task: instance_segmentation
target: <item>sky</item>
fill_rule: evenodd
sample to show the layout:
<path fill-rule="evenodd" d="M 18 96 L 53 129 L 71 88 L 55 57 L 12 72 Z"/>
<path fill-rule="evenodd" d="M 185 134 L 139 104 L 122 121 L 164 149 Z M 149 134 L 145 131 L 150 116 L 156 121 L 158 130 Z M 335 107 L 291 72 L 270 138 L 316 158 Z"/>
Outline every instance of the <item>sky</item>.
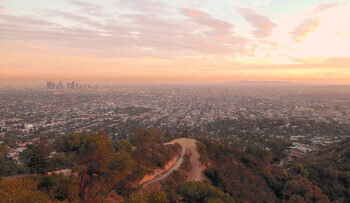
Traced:
<path fill-rule="evenodd" d="M 287 81 L 335 84 L 350 84 L 350 0 L 342 1 L 317 0 L 151 0 L 5 0 L 0 0 L 0 81 L 36 81 L 57 80 L 137 82 L 223 82 L 248 80 L 253 81 Z"/>

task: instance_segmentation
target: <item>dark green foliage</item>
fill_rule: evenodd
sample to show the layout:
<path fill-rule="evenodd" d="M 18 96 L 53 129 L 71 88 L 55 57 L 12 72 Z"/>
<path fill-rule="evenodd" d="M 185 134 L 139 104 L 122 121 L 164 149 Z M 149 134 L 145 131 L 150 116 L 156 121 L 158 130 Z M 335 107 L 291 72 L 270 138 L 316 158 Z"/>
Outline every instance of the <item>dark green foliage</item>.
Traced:
<path fill-rule="evenodd" d="M 167 199 L 166 194 L 167 193 L 158 191 L 154 191 L 152 192 L 147 195 L 148 201 L 150 203 L 168 203 L 169 201 Z"/>
<path fill-rule="evenodd" d="M 0 145 L 0 177 L 3 176 L 7 176 L 17 174 L 15 173 L 20 172 L 17 167 L 15 162 L 11 159 L 7 157 L 6 153 L 8 152 L 8 148 L 3 145 Z"/>
<path fill-rule="evenodd" d="M 130 142 L 128 141 L 130 140 L 124 139 L 123 139 L 119 141 L 117 147 L 118 145 L 118 151 L 125 151 L 131 153 L 132 149 L 132 146 Z"/>
<path fill-rule="evenodd" d="M 51 158 L 50 162 L 50 166 L 51 170 L 59 170 L 68 168 L 72 168 L 74 165 L 74 158 L 71 154 L 67 154 L 62 152 L 58 153 L 57 153 Z"/>
<path fill-rule="evenodd" d="M 127 199 L 122 203 L 168 203 L 167 197 L 165 192 L 155 191 L 149 193 L 144 195 L 135 193 L 131 195 L 128 199 Z"/>
<path fill-rule="evenodd" d="M 231 146 L 226 143 L 219 143 L 203 139 L 202 141 L 205 146 L 198 146 L 204 154 L 207 165 L 209 166 L 205 173 L 213 185 L 228 193 L 239 202 L 267 202 L 290 201 L 299 199 L 307 202 L 318 201 L 323 201 L 327 203 L 328 199 L 319 188 L 306 179 L 298 176 L 297 173 L 288 174 L 286 170 L 281 167 L 272 164 L 272 155 L 270 151 L 265 150 L 252 146 L 248 146 L 244 152 L 240 147 L 235 146 Z M 300 165 L 295 165 L 294 170 L 306 176 L 308 172 Z M 299 193 L 295 185 L 302 184 L 308 186 L 302 189 L 307 190 L 305 193 Z"/>
<path fill-rule="evenodd" d="M 62 155 L 61 159 L 70 159 L 69 156 L 74 156 L 75 164 L 86 166 L 89 174 L 98 174 L 102 173 L 107 170 L 112 158 L 114 153 L 115 153 L 112 142 L 107 138 L 106 134 L 102 132 L 97 134 L 89 134 L 85 135 L 77 134 L 69 135 L 59 138 L 55 141 L 54 146 L 57 152 L 61 152 L 65 153 L 66 157 Z"/>
<path fill-rule="evenodd" d="M 309 175 L 309 171 L 308 173 L 307 169 L 305 169 L 303 164 L 299 163 L 293 163 L 290 167 L 290 169 L 293 173 L 303 175 L 301 176 L 308 177 Z"/>
<path fill-rule="evenodd" d="M 179 194 L 178 195 L 174 189 L 169 189 L 171 190 L 167 190 L 166 193 L 167 198 L 169 202 L 170 203 L 175 203 L 180 202 L 180 201 L 182 198 Z"/>
<path fill-rule="evenodd" d="M 39 141 L 30 146 L 21 153 L 20 156 L 21 159 L 30 170 L 30 171 L 35 173 L 38 174 L 44 174 L 47 172 L 49 165 L 49 157 L 52 151 L 51 147 L 49 146 L 48 142 L 45 138 L 41 138 Z"/>
<path fill-rule="evenodd" d="M 225 193 L 221 190 L 207 183 L 192 181 L 193 182 L 189 182 L 179 185 L 176 190 L 179 195 L 182 196 L 182 201 L 186 202 L 197 203 L 221 202 L 229 203 L 233 203 L 235 202 L 233 198 L 227 193 Z"/>
<path fill-rule="evenodd" d="M 159 144 L 161 133 L 152 129 L 146 130 L 139 129 L 139 130 L 132 139 L 135 147 L 126 139 L 119 141 L 116 147 L 118 151 L 115 151 L 112 141 L 103 133 L 95 134 L 85 134 L 87 135 L 78 134 L 68 135 L 57 139 L 54 143 L 54 147 L 58 153 L 52 158 L 52 164 L 57 168 L 71 165 L 79 173 L 80 191 L 80 199 L 100 199 L 106 196 L 113 190 L 120 195 L 127 196 L 134 192 L 138 189 L 135 185 L 151 168 L 162 167 L 172 159 L 176 153 L 180 151 L 180 146 L 176 145 L 165 145 Z"/>
<path fill-rule="evenodd" d="M 327 196 L 323 194 L 321 189 L 318 187 L 314 185 L 309 181 L 307 179 L 300 176 L 296 176 L 285 184 L 283 191 L 284 200 L 288 202 L 307 202 L 322 203 L 326 203 L 330 202 Z"/>
<path fill-rule="evenodd" d="M 16 178 L 18 179 L 4 180 L 0 180 L 0 202 L 5 203 L 45 203 L 50 202 L 50 199 L 48 195 L 38 190 L 37 189 L 37 182 L 31 179 L 27 178 Z"/>
<path fill-rule="evenodd" d="M 62 201 L 66 200 L 70 202 L 74 201 L 79 199 L 78 192 L 78 182 L 77 178 L 73 176 L 69 177 L 65 177 L 58 175 L 50 175 L 52 176 L 41 177 L 39 180 L 38 185 L 38 189 L 43 192 L 44 192 L 49 195 L 52 200 L 57 200 Z"/>
<path fill-rule="evenodd" d="M 164 145 L 160 143 L 161 138 L 165 135 L 153 129 L 144 130 L 139 128 L 135 133 L 135 137 L 133 137 L 133 142 L 135 145 L 135 149 L 132 153 L 133 157 L 139 164 L 143 165 L 149 169 L 153 169 L 159 167 L 163 167 L 167 163 L 179 152 L 181 147 L 177 144 L 173 145 Z"/>
<path fill-rule="evenodd" d="M 79 174 L 79 196 L 81 200 L 90 199 L 95 199 L 100 195 L 104 194 L 113 189 L 115 174 L 114 172 L 110 170 L 114 162 L 115 152 L 111 140 L 107 138 L 104 132 L 99 132 L 101 133 L 84 135 L 78 134 L 68 135 L 61 138 L 57 139 L 54 145 L 57 151 L 63 153 L 68 157 L 73 157 L 76 167 L 75 167 Z M 107 179 L 110 179 L 111 184 L 107 184 L 99 185 Z"/>
<path fill-rule="evenodd" d="M 209 167 L 205 172 L 205 174 L 213 184 L 215 186 L 230 194 L 234 198 L 238 201 L 248 201 L 252 202 L 261 201 L 275 201 L 276 197 L 272 189 L 269 187 L 264 175 L 266 173 L 268 174 L 271 158 L 271 154 L 262 150 L 255 149 L 250 151 L 250 153 L 244 153 L 243 150 L 238 147 L 233 147 L 225 143 L 215 143 L 209 140 L 202 140 L 203 144 L 205 144 L 207 149 L 207 155 L 209 163 Z M 255 157 L 258 153 L 259 158 Z"/>
<path fill-rule="evenodd" d="M 350 138 L 341 142 L 337 143 L 322 150 L 315 152 L 311 154 L 305 158 L 298 161 L 304 164 L 304 168 L 308 171 L 309 175 L 307 176 L 309 180 L 321 188 L 324 193 L 333 201 L 344 202 L 350 202 Z"/>

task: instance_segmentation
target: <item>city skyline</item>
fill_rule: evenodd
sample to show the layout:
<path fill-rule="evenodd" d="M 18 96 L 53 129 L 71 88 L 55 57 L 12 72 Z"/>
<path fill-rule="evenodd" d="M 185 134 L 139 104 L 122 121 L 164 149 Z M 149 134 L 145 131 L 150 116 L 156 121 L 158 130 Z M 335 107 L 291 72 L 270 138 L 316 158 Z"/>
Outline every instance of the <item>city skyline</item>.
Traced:
<path fill-rule="evenodd" d="M 58 1 L 0 0 L 0 80 L 4 82 L 23 81 L 69 81 L 150 82 L 168 82 L 205 83 L 243 81 L 289 81 L 307 83 L 334 84 L 350 84 L 350 20 L 350 5 L 348 1 L 334 1 L 320 0 L 284 2 L 273 0 L 256 1 L 228 0 L 216 1 L 202 0 L 178 1 L 174 2 L 162 0 L 138 0 L 120 1 L 110 0 L 101 2 L 72 0 Z"/>

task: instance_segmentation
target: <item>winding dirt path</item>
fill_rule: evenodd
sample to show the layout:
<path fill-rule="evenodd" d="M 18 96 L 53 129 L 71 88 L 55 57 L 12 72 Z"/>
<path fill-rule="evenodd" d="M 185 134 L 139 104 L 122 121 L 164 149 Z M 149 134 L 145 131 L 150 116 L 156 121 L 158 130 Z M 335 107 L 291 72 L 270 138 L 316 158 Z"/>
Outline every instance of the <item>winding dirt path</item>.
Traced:
<path fill-rule="evenodd" d="M 181 155 L 171 168 L 165 172 L 159 175 L 153 179 L 145 183 L 144 183 L 142 187 L 144 188 L 150 185 L 150 184 L 158 182 L 167 177 L 174 171 L 180 167 L 183 161 L 183 158 L 187 149 L 191 152 L 191 160 L 192 168 L 189 179 L 191 181 L 201 181 L 205 180 L 205 179 L 199 159 L 200 156 L 196 148 L 196 144 L 197 140 L 188 138 L 180 138 L 164 144 L 173 144 L 177 143 L 181 145 L 182 149 Z"/>

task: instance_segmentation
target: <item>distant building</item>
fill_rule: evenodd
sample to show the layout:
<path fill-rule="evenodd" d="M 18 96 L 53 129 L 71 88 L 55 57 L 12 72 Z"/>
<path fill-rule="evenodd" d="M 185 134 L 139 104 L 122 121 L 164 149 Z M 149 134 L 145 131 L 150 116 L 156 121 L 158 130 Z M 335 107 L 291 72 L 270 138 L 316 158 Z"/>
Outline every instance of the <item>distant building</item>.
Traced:
<path fill-rule="evenodd" d="M 58 89 L 63 89 L 64 87 L 62 82 L 59 82 L 57 86 Z"/>
<path fill-rule="evenodd" d="M 24 125 L 25 129 L 29 129 L 33 128 L 33 124 L 26 124 Z"/>
<path fill-rule="evenodd" d="M 54 82 L 48 81 L 47 84 L 47 89 L 55 89 L 56 88 L 56 84 Z"/>

